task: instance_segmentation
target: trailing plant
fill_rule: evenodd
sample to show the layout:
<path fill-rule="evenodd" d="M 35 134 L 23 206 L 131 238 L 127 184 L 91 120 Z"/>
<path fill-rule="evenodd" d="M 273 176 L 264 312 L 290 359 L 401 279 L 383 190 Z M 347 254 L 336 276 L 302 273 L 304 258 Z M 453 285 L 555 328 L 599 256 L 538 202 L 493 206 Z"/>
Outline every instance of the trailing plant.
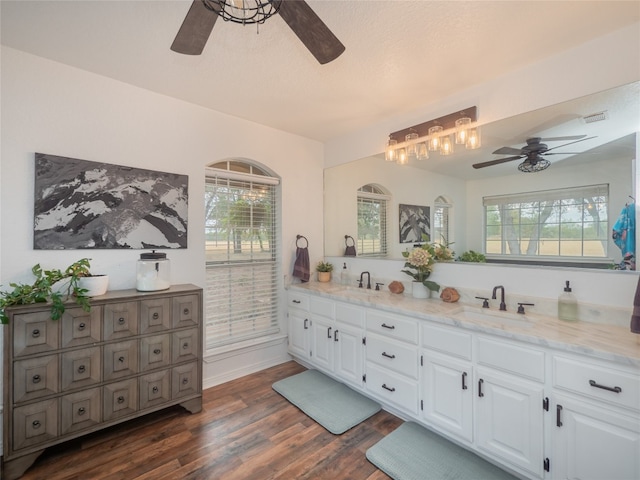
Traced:
<path fill-rule="evenodd" d="M 316 267 L 316 271 L 321 272 L 332 272 L 334 268 L 333 264 L 332 264 L 328 262 L 321 261 L 317 263 Z"/>
<path fill-rule="evenodd" d="M 84 258 L 67 267 L 64 271 L 58 269 L 48 270 L 43 270 L 39 263 L 32 267 L 32 272 L 35 277 L 33 284 L 19 283 L 10 283 L 11 290 L 0 291 L 0 323 L 5 324 L 9 323 L 9 318 L 5 311 L 6 307 L 51 302 L 51 319 L 56 321 L 60 319 L 65 310 L 65 303 L 70 297 L 74 297 L 76 303 L 88 312 L 90 308 L 90 298 L 85 295 L 87 290 L 79 287 L 79 278 L 90 276 L 90 259 Z"/>

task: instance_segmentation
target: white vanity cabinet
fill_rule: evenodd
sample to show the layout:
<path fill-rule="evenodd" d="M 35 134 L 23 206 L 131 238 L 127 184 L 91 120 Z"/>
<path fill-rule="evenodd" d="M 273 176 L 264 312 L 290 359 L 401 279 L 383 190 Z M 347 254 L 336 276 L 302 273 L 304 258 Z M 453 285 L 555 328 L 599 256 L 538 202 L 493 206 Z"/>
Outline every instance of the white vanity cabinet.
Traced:
<path fill-rule="evenodd" d="M 477 335 L 476 339 L 477 355 L 475 377 L 475 413 L 476 435 L 475 444 L 479 451 L 541 478 L 544 472 L 544 408 L 545 352 L 511 341 Z"/>
<path fill-rule="evenodd" d="M 302 360 L 308 360 L 310 355 L 310 324 L 309 301 L 309 296 L 293 291 L 289 291 L 287 297 L 288 335 L 288 347 L 290 354 Z"/>
<path fill-rule="evenodd" d="M 472 358 L 472 337 L 470 333 L 456 329 L 424 323 L 422 327 L 421 376 L 421 399 L 420 404 L 421 414 L 424 421 L 436 430 L 456 437 L 460 440 L 470 443 L 473 439 L 473 394 L 474 390 Z"/>
<path fill-rule="evenodd" d="M 636 370 L 604 362 L 586 361 L 582 358 L 558 354 L 552 359 L 554 415 L 550 464 L 550 472 L 553 479 L 600 479 L 623 480 L 640 478 L 640 373 Z"/>

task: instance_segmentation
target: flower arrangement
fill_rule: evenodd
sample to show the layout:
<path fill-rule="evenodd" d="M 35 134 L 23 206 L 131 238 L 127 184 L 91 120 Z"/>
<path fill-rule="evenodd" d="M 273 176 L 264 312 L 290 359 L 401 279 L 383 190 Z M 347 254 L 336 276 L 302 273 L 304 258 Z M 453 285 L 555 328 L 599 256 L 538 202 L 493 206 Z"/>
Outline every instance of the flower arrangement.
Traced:
<path fill-rule="evenodd" d="M 455 253 L 449 248 L 448 244 L 445 245 L 437 243 L 427 243 L 428 237 L 423 234 L 423 238 L 424 244 L 410 251 L 402 253 L 403 257 L 407 260 L 402 271 L 412 277 L 414 281 L 419 282 L 432 291 L 439 291 L 440 285 L 428 279 L 433 270 L 434 264 L 438 261 L 449 261 L 454 259 Z"/>

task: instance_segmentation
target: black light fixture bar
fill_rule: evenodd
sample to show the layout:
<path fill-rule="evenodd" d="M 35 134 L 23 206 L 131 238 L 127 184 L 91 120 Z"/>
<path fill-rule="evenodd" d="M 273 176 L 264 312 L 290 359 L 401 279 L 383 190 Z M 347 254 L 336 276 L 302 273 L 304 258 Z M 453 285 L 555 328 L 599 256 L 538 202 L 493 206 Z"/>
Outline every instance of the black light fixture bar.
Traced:
<path fill-rule="evenodd" d="M 391 133 L 389 137 L 398 141 L 399 142 L 403 142 L 407 134 L 416 132 L 419 137 L 427 137 L 429 128 L 437 125 L 442 126 L 444 131 L 456 128 L 455 121 L 461 118 L 466 117 L 470 118 L 472 123 L 477 121 L 477 106 L 473 106 L 468 108 L 410 127 Z"/>

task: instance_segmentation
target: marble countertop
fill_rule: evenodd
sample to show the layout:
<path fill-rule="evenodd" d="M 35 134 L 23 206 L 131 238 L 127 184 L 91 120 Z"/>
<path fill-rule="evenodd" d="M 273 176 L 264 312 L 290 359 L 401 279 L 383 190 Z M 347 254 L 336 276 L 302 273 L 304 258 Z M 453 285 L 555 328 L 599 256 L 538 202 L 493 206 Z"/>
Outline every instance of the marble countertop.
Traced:
<path fill-rule="evenodd" d="M 574 322 L 566 322 L 550 316 L 529 314 L 521 315 L 511 312 L 500 312 L 495 309 L 489 310 L 459 303 L 445 303 L 439 298 L 417 299 L 405 294 L 393 294 L 386 290 L 379 291 L 347 287 L 334 283 L 309 282 L 302 284 L 292 284 L 289 288 L 336 300 L 346 301 L 353 304 L 431 321 L 482 333 L 487 333 L 532 344 L 616 362 L 640 369 L 640 335 L 631 333 L 628 327 L 578 321 Z"/>

